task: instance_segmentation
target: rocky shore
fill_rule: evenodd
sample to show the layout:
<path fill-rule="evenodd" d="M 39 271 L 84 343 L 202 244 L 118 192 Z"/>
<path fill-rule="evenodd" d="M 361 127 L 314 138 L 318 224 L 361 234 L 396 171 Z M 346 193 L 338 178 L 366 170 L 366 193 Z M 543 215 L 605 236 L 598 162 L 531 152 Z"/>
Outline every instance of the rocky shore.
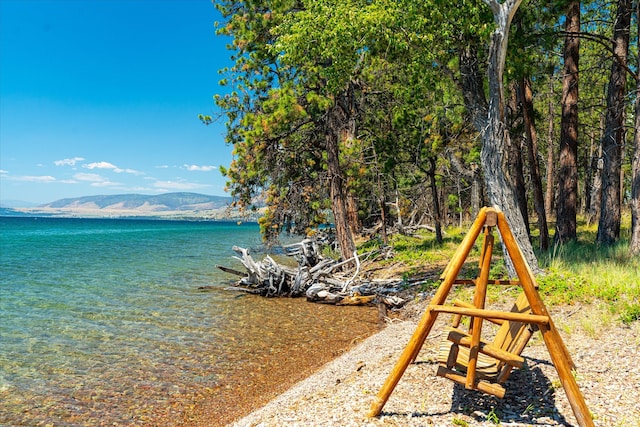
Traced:
<path fill-rule="evenodd" d="M 576 421 L 542 339 L 537 332 L 523 353 L 527 363 L 525 369 L 514 371 L 507 383 L 507 394 L 503 400 L 469 390 L 435 375 L 438 348 L 445 335 L 441 332 L 449 318 L 440 316 L 415 363 L 409 366 L 379 417 L 366 418 L 375 396 L 409 340 L 426 302 L 421 302 L 408 309 L 408 319 L 390 321 L 385 329 L 365 340 L 350 351 L 337 358 L 266 405 L 232 424 L 233 427 L 300 426 L 512 426 L 576 426 Z M 640 400 L 637 395 L 640 390 L 640 321 L 627 326 L 615 321 L 607 321 L 602 309 L 592 306 L 570 306 L 550 309 L 552 316 L 577 366 L 577 381 L 597 426 L 640 426 Z"/>

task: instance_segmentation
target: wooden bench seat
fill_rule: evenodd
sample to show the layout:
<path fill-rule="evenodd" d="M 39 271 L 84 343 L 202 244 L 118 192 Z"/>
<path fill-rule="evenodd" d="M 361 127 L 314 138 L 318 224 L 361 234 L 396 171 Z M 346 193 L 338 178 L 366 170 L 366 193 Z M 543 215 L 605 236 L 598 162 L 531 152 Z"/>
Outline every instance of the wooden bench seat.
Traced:
<path fill-rule="evenodd" d="M 535 327 L 527 323 L 512 321 L 500 321 L 501 324 L 492 342 L 481 340 L 479 345 L 475 371 L 477 379 L 474 385 L 476 389 L 504 398 L 504 389 L 501 385 L 506 381 L 513 368 L 522 368 L 526 362 L 520 355 L 530 338 Z M 447 339 L 441 344 L 438 360 L 440 365 L 437 374 L 465 385 L 466 374 L 470 359 L 471 335 L 457 328 L 453 327 L 448 329 Z M 518 298 L 511 311 L 515 313 L 527 314 L 531 312 L 527 299 L 523 292 Z M 458 326 L 459 318 L 454 320 L 454 326 Z"/>

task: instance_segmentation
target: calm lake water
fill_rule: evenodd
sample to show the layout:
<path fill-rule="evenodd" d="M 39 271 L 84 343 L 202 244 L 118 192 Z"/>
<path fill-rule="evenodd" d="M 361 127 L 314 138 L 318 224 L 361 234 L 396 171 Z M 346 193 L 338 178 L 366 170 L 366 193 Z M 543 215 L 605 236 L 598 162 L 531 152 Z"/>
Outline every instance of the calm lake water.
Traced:
<path fill-rule="evenodd" d="M 242 393 L 264 393 L 273 379 L 260 373 L 265 366 L 280 366 L 279 361 L 299 352 L 311 353 L 331 343 L 335 336 L 351 330 L 352 335 L 370 334 L 377 326 L 370 310 L 344 310 L 288 299 L 267 299 L 224 290 L 234 278 L 214 267 L 218 264 L 244 270 L 231 249 L 233 245 L 253 248 L 254 257 L 261 260 L 259 227 L 255 224 L 136 220 L 34 218 L 1 217 L 0 226 L 0 425 L 188 425 L 189 418 L 202 409 L 202 400 L 220 399 L 222 409 Z"/>

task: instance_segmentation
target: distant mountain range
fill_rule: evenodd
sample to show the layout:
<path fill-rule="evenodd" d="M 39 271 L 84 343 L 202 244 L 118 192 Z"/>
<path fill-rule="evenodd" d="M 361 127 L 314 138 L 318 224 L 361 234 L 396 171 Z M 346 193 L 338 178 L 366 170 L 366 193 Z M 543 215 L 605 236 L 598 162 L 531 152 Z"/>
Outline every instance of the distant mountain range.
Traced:
<path fill-rule="evenodd" d="M 225 208 L 229 205 L 232 199 L 230 197 L 212 196 L 194 193 L 179 192 L 156 195 L 122 194 L 118 195 L 103 195 L 61 199 L 38 207 L 40 208 L 61 209 L 81 208 L 90 209 L 135 210 L 154 211 L 158 212 L 167 211 L 188 211 L 207 210 Z"/>
<path fill-rule="evenodd" d="M 1 215 L 15 214 L 22 215 L 52 215 L 59 216 L 120 217 L 159 216 L 164 217 L 171 216 L 178 217 L 193 216 L 219 217 L 228 215 L 228 208 L 232 201 L 232 197 L 213 196 L 194 193 L 179 192 L 156 195 L 124 194 L 116 195 L 103 195 L 61 199 L 46 204 L 33 207 L 17 207 L 10 209 L 2 209 Z"/>

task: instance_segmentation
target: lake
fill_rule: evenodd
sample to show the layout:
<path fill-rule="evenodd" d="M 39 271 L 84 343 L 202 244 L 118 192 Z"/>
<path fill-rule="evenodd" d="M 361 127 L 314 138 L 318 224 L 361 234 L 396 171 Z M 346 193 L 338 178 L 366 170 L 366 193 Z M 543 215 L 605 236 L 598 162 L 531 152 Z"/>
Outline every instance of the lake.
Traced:
<path fill-rule="evenodd" d="M 216 264 L 244 270 L 231 249 L 233 245 L 251 248 L 256 260 L 264 256 L 258 224 L 233 222 L 0 217 L 0 425 L 221 425 L 263 403 L 348 347 L 353 341 L 377 331 L 378 326 L 375 308 L 326 306 L 288 298 L 268 299 L 224 289 L 236 278 L 216 269 Z"/>

